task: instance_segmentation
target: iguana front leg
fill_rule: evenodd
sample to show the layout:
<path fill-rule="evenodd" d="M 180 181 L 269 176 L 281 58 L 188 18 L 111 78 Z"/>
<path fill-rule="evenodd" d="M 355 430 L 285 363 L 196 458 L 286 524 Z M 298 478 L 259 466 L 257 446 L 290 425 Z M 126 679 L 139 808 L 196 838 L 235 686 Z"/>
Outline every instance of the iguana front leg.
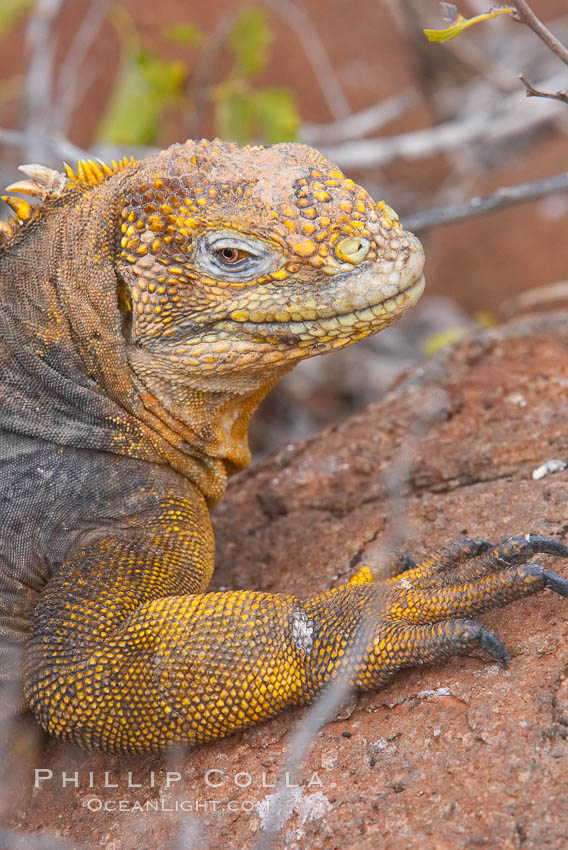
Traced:
<path fill-rule="evenodd" d="M 465 541 L 387 581 L 375 581 L 365 568 L 348 584 L 302 602 L 295 596 L 244 591 L 203 593 L 212 567 L 212 537 L 205 503 L 197 494 L 195 500 L 164 499 L 160 516 L 133 518 L 128 528 L 77 551 L 47 585 L 38 606 L 25 666 L 25 690 L 31 708 L 48 731 L 92 749 L 138 752 L 156 750 L 175 742 L 195 742 L 215 739 L 268 718 L 287 706 L 306 703 L 343 671 L 357 688 L 376 688 L 400 668 L 432 662 L 479 645 L 504 664 L 507 654 L 496 636 L 472 619 L 462 619 L 546 588 L 568 596 L 568 580 L 537 565 L 514 563 L 540 551 L 568 557 L 568 547 L 545 537 L 518 538 L 496 547 L 488 561 L 475 560 L 491 546 L 483 541 Z M 473 562 L 459 563 L 474 555 Z"/>

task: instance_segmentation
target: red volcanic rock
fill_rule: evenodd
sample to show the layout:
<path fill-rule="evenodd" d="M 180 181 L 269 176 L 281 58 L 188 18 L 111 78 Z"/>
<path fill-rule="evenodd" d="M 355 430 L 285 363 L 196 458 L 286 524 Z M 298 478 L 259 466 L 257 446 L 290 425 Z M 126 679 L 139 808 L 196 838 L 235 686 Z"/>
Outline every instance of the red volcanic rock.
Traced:
<path fill-rule="evenodd" d="M 235 478 L 214 514 L 219 558 L 213 587 L 243 587 L 308 595 L 344 581 L 359 564 L 376 564 L 396 519 L 396 534 L 404 533 L 403 551 L 418 558 L 461 534 L 498 540 L 523 531 L 562 537 L 567 532 L 568 470 L 533 476 L 547 461 L 568 459 L 568 315 L 542 314 L 468 336 L 407 375 L 380 403 L 300 444 L 284 446 L 276 455 Z M 459 657 L 439 666 L 402 673 L 382 691 L 353 698 L 335 721 L 325 724 L 306 752 L 297 787 L 290 789 L 290 812 L 272 846 L 279 848 L 408 848 L 440 850 L 466 848 L 564 848 L 568 831 L 568 602 L 547 592 L 486 615 L 482 620 L 503 639 L 512 656 L 506 672 L 483 657 Z M 47 831 L 57 846 L 114 848 L 251 847 L 260 839 L 294 731 L 306 712 L 298 709 L 241 735 L 165 758 L 140 759 L 85 753 L 53 741 L 24 756 L 5 787 L 5 819 L 14 833 Z M 400 476 L 409 471 L 406 498 L 392 482 L 393 471 Z M 42 783 L 33 790 L 34 769 L 44 770 Z M 553 568 L 565 573 L 568 565 L 556 561 Z"/>

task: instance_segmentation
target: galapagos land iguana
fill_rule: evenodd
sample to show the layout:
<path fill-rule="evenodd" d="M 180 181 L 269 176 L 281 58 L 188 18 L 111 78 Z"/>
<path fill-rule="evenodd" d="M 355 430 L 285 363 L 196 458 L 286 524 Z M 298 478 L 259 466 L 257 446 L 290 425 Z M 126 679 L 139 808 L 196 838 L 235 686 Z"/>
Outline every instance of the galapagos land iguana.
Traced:
<path fill-rule="evenodd" d="M 223 494 L 228 476 L 249 463 L 247 432 L 250 417 L 271 387 L 301 359 L 341 348 L 391 324 L 416 302 L 424 287 L 422 246 L 385 203 L 377 203 L 317 151 L 297 144 L 242 148 L 222 142 L 190 141 L 138 162 L 83 162 L 63 174 L 35 165 L 21 167 L 27 177 L 8 189 L 40 200 L 35 206 L 15 196 L 6 198 L 16 216 L 0 227 L 0 676 L 7 706 L 27 705 L 47 731 L 88 748 L 142 753 L 180 742 L 208 741 L 263 720 L 289 706 L 307 703 L 335 678 L 346 674 L 357 689 L 377 688 L 398 669 L 438 660 L 479 645 L 504 664 L 507 656 L 500 641 L 472 617 L 546 588 L 568 596 L 568 580 L 527 560 L 538 551 L 568 557 L 568 548 L 554 539 L 524 535 L 495 547 L 483 540 L 461 540 L 396 576 L 378 581 L 364 568 L 348 584 L 308 598 L 249 591 L 205 592 L 213 569 L 213 539 L 208 510 Z M 363 653 L 357 659 L 352 636 L 363 636 Z"/>

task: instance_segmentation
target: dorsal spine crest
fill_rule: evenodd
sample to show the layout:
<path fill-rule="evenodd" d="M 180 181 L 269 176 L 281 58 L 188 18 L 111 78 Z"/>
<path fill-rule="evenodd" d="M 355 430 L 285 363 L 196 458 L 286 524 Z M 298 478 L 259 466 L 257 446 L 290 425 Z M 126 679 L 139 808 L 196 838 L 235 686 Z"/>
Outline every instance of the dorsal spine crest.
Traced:
<path fill-rule="evenodd" d="M 79 160 L 75 171 L 69 164 L 64 163 L 64 173 L 36 164 L 20 165 L 19 169 L 28 179 L 12 183 L 7 189 L 39 200 L 39 204 L 33 205 L 23 199 L 9 195 L 1 196 L 2 200 L 10 206 L 16 215 L 7 222 L 0 222 L 0 246 L 4 246 L 16 236 L 22 226 L 37 216 L 44 202 L 49 199 L 60 196 L 66 188 L 89 189 L 104 182 L 105 180 L 123 170 L 138 164 L 136 158 L 124 156 L 118 163 L 114 159 L 110 165 L 99 159 Z"/>
<path fill-rule="evenodd" d="M 102 160 L 80 160 L 77 165 L 76 171 L 68 164 L 64 162 L 64 167 L 69 183 L 75 187 L 88 188 L 99 184 L 103 182 L 109 177 L 127 168 L 138 164 L 137 160 L 133 157 L 128 157 L 124 156 L 118 163 L 114 159 L 110 166 Z"/>

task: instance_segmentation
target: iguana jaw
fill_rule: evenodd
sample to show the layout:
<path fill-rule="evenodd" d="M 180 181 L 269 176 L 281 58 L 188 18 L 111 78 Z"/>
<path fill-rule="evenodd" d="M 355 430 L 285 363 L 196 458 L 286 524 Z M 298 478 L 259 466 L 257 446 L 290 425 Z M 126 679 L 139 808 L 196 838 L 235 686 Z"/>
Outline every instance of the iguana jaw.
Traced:
<path fill-rule="evenodd" d="M 279 350 L 298 347 L 297 357 L 303 358 L 344 346 L 375 333 L 396 321 L 412 306 L 418 301 L 425 287 L 425 279 L 422 273 L 417 277 L 413 276 L 396 293 L 377 301 L 373 300 L 372 293 L 376 297 L 385 292 L 385 288 L 375 286 L 369 295 L 367 303 L 359 304 L 356 309 L 340 310 L 355 299 L 350 298 L 348 285 L 343 292 L 339 287 L 342 299 L 331 302 L 341 308 L 331 313 L 324 304 L 316 306 L 316 312 L 324 315 L 313 318 L 313 311 L 304 318 L 301 313 L 292 321 L 275 321 L 270 318 L 264 321 L 240 321 L 224 320 L 213 326 L 212 331 L 234 336 L 235 342 L 244 337 L 250 345 L 250 340 L 275 345 Z M 374 278 L 371 269 L 367 276 Z"/>

